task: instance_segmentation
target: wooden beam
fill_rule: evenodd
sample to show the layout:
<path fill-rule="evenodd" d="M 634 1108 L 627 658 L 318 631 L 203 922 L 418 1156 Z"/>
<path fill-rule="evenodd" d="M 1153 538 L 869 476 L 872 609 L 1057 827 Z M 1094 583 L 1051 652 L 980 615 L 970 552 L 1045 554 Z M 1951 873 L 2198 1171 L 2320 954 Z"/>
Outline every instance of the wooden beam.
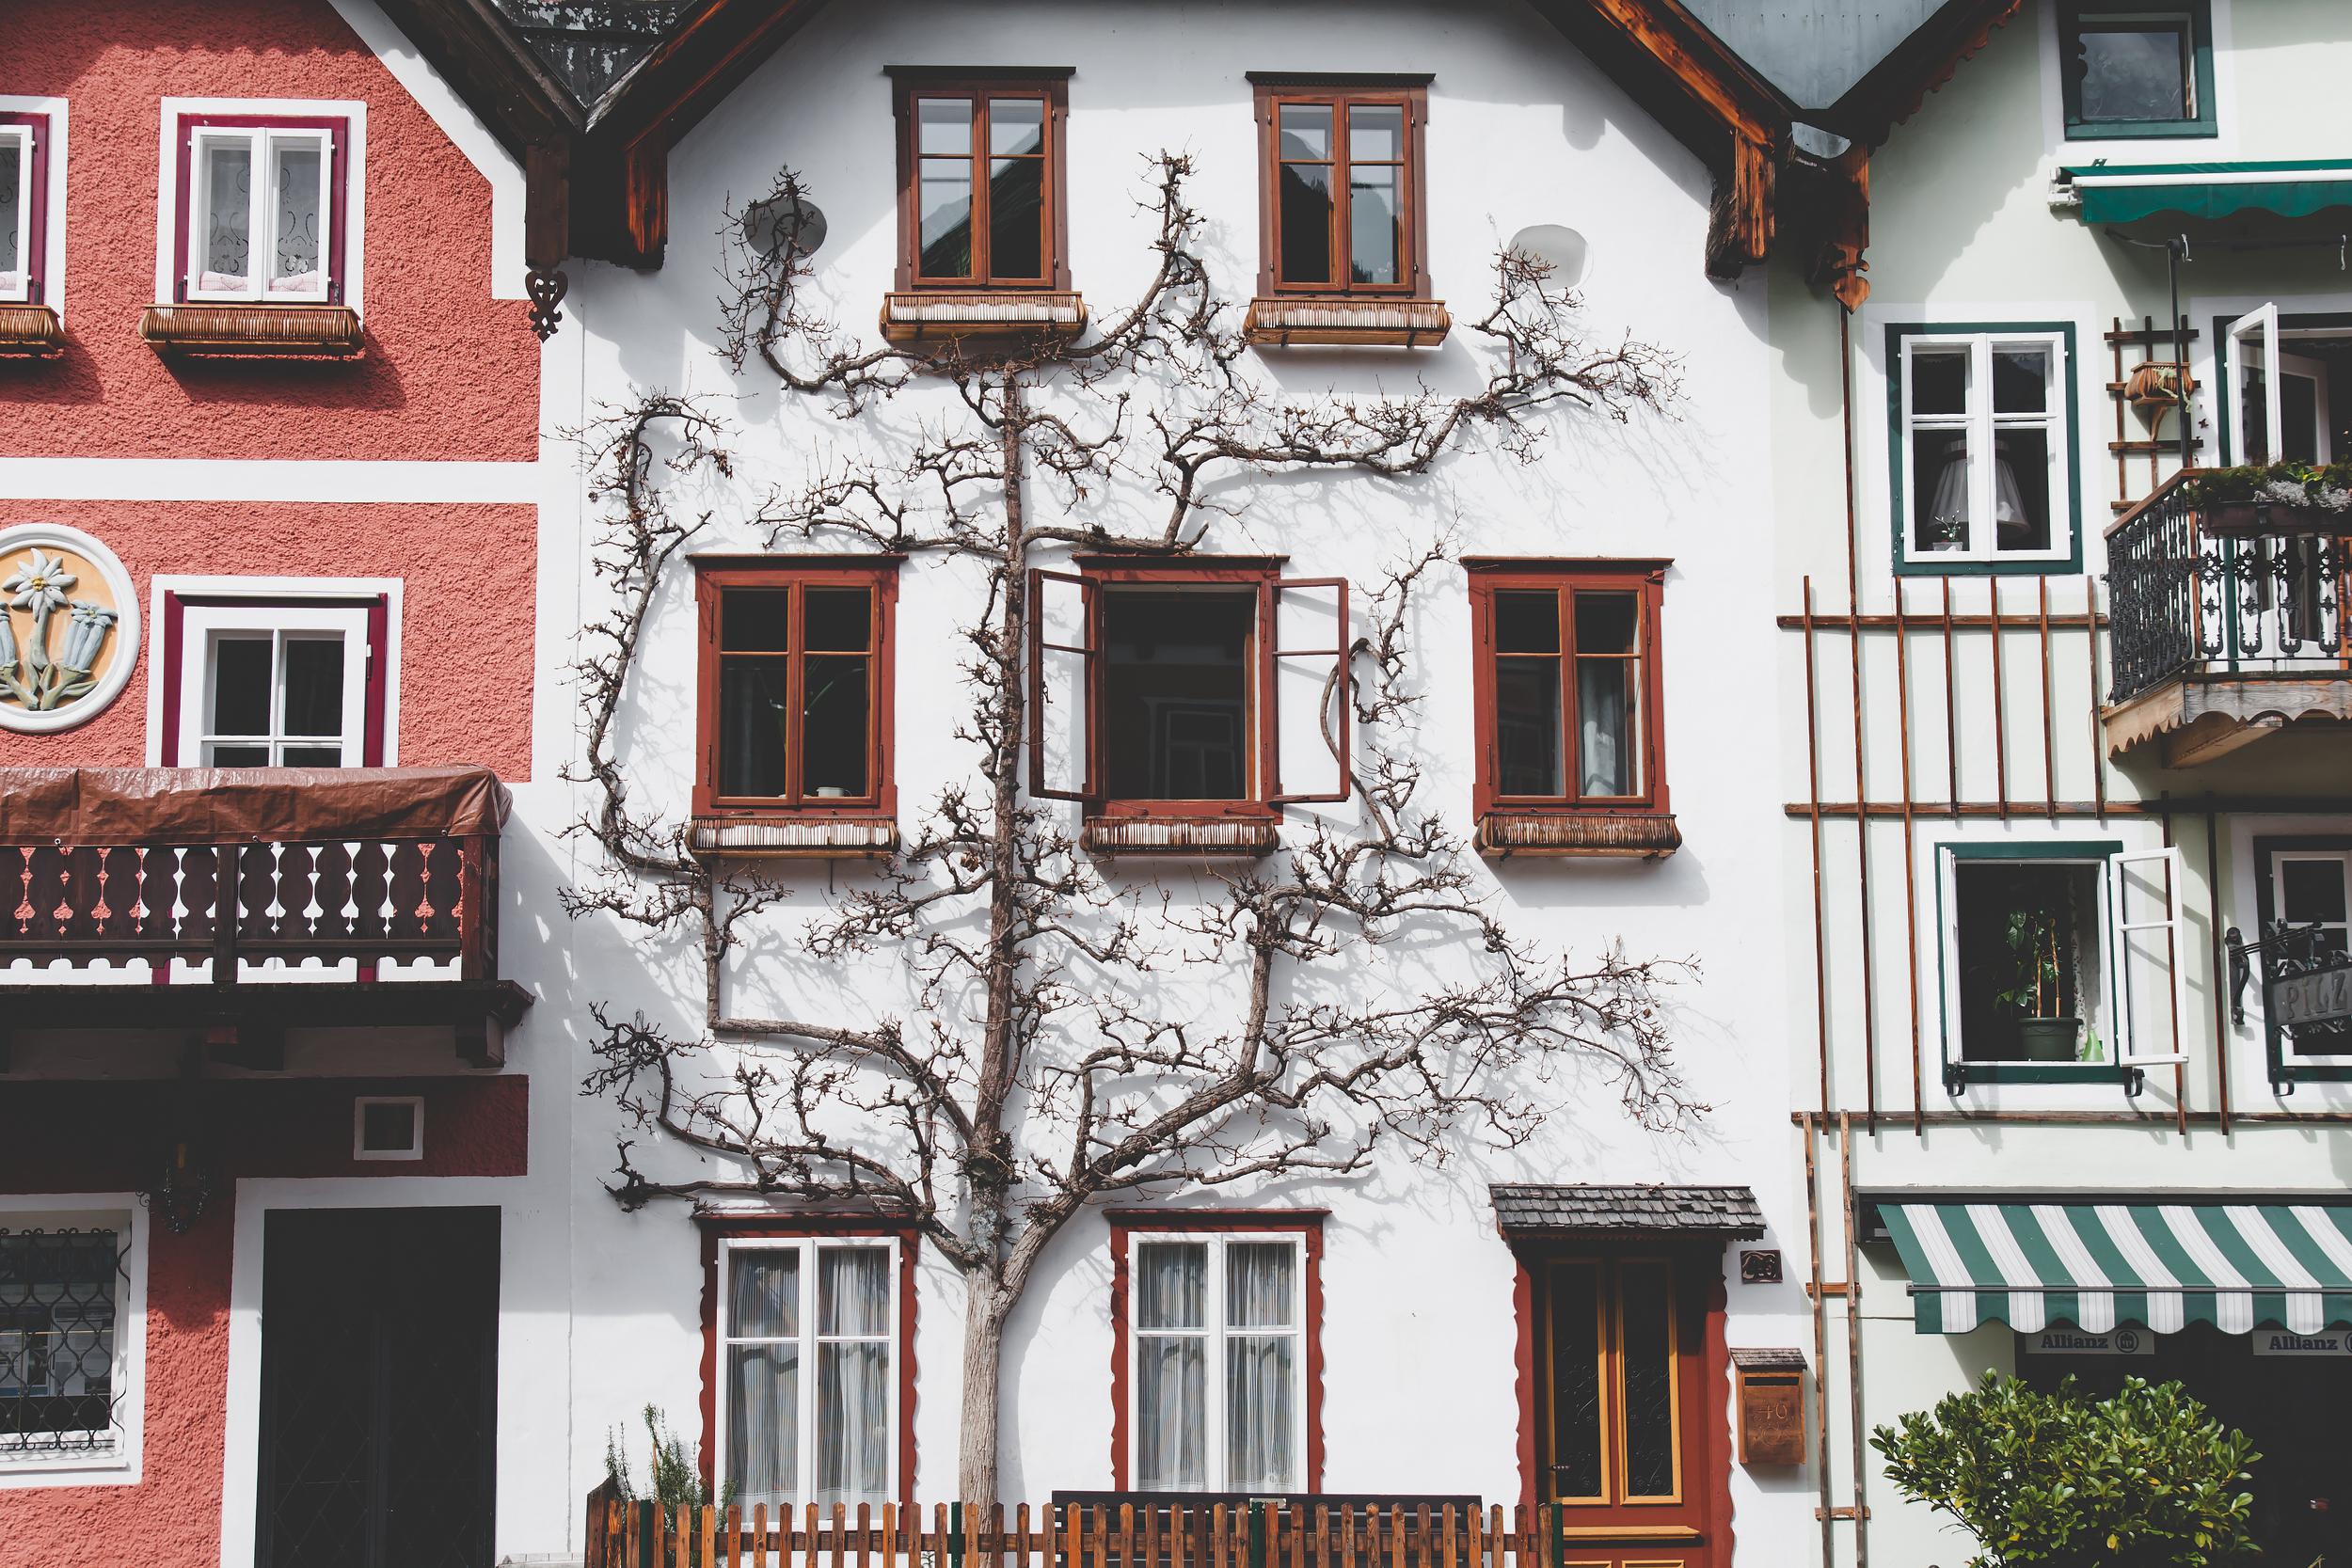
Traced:
<path fill-rule="evenodd" d="M 1726 280 L 1735 279 L 1748 267 L 1761 262 L 1769 256 L 1775 230 L 1775 193 L 1779 149 L 1744 126 L 1733 136 L 1733 163 L 1728 178 L 1718 181 L 1710 208 L 1705 266 L 1709 277 Z"/>

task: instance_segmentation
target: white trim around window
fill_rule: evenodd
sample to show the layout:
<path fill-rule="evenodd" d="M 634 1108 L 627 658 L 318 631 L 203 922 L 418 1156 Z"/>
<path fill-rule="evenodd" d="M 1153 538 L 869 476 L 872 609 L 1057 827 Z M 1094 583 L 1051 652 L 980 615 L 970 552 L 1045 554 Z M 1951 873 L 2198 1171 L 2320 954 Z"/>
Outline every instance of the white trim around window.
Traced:
<path fill-rule="evenodd" d="M 1250 1229 L 1232 1231 L 1134 1231 L 1127 1236 L 1126 1472 L 1134 1490 L 1276 1493 L 1304 1491 L 1308 1487 L 1307 1279 L 1310 1259 L 1302 1231 Z M 1234 1359 L 1255 1346 L 1262 1352 L 1288 1350 L 1286 1454 L 1272 1464 L 1260 1463 L 1252 1473 L 1236 1473 L 1236 1451 L 1265 1453 L 1267 1433 L 1236 1430 L 1245 1414 L 1234 1409 L 1231 1396 L 1245 1364 Z M 1280 1247 L 1290 1253 L 1288 1302 L 1248 1301 L 1247 1284 L 1233 1275 L 1232 1252 L 1239 1247 Z M 1195 1249 L 1201 1254 L 1199 1302 L 1155 1302 L 1148 1272 L 1149 1253 L 1157 1248 Z M 1173 1370 L 1181 1401 L 1198 1368 L 1199 1427 L 1187 1435 L 1193 1411 L 1152 1404 L 1152 1389 L 1165 1389 Z M 1148 1356 L 1163 1359 L 1149 1390 L 1144 1376 Z M 1160 1438 L 1147 1450 L 1147 1433 L 1156 1426 Z M 1260 1381 L 1252 1385 L 1261 1399 L 1270 1390 Z M 1196 1456 L 1180 1452 L 1197 1443 Z"/>
<path fill-rule="evenodd" d="M 117 1286 L 111 1374 L 120 1385 L 114 1400 L 113 1441 L 107 1453 L 53 1458 L 12 1457 L 0 1449 L 0 1492 L 44 1487 L 137 1484 L 142 1477 L 146 1306 L 148 1293 L 148 1217 L 135 1194 L 0 1195 L 0 1230 L 114 1227 L 121 1237 L 121 1270 Z"/>
<path fill-rule="evenodd" d="M 369 667 L 368 610 L 360 606 L 195 605 L 184 610 L 182 628 L 179 758 L 183 767 L 357 767 L 364 765 Z M 307 645 L 341 643 L 341 694 L 337 722 L 328 729 L 293 727 L 288 706 L 294 661 Z M 215 672 L 232 643 L 262 649 L 264 722 L 262 727 L 228 724 L 215 710 Z M 265 757 L 215 760 L 215 750 L 265 751 Z M 333 761 L 319 753 L 332 749 Z"/>
<path fill-rule="evenodd" d="M 366 151 L 366 104 L 359 101 L 186 98 L 167 98 L 161 102 L 155 281 L 155 301 L 173 302 L 184 268 L 193 285 L 199 227 L 192 221 L 184 251 L 178 233 L 180 152 L 187 136 L 257 136 L 256 131 L 224 132 L 183 128 L 183 120 L 218 117 L 295 120 L 341 120 L 342 146 L 330 146 L 330 136 L 310 130 L 263 129 L 256 162 L 266 166 L 276 161 L 262 157 L 268 138 L 317 138 L 321 145 L 321 213 L 332 211 L 332 171 L 338 150 L 343 156 L 343 233 L 340 238 L 322 232 L 320 266 L 327 269 L 331 252 L 342 256 L 340 302 L 364 316 Z M 262 267 L 254 267 L 245 288 L 214 290 L 189 289 L 186 298 L 196 301 L 263 300 L 315 303 L 330 297 L 326 280 L 317 290 L 274 291 L 267 288 Z M 190 204 L 199 206 L 203 172 L 200 156 L 190 165 Z M 274 198 L 265 182 L 257 182 L 252 197 L 257 214 Z"/>
<path fill-rule="evenodd" d="M 43 242 L 40 258 L 40 303 L 49 306 L 63 321 L 65 298 L 65 199 L 68 165 L 68 103 L 63 98 L 0 94 L 0 114 L 40 117 L 42 123 L 33 128 L 33 137 L 45 139 L 44 156 L 37 161 L 46 179 L 42 190 L 27 190 L 19 214 L 19 246 L 29 245 L 36 202 L 42 216 Z M 7 134 L 21 127 L 0 124 L 0 158 L 18 158 L 22 178 L 28 182 L 36 164 L 29 138 Z M 29 295 L 30 269 L 25 269 L 23 280 L 14 285 L 0 280 L 0 302 L 25 302 Z"/>
<path fill-rule="evenodd" d="M 1933 568 L 2018 562 L 2065 563 L 2074 558 L 2075 522 L 2071 482 L 2073 391 L 2067 341 L 2063 332 L 2034 330 L 1950 331 L 1926 328 L 1901 335 L 1899 361 L 1892 368 L 1899 379 L 1899 493 L 1903 509 L 1902 561 L 1908 566 Z M 1916 374 L 1922 360 L 1958 361 L 1963 372 L 1958 407 L 1922 408 Z M 2042 356 L 2038 407 L 2004 407 L 1998 390 L 2002 378 L 2022 390 L 2014 372 L 2019 362 Z M 2038 499 L 2047 521 L 2047 542 L 2039 546 L 2003 542 L 2013 517 Z M 1951 495 L 1959 537 L 1927 539 L 1922 497 Z M 1925 484 L 1919 467 L 1922 447 L 1959 436 L 1963 451 L 1944 466 L 1950 478 Z M 2042 456 L 2039 470 L 2009 464 L 2000 454 L 2003 436 L 2042 436 Z M 2012 374 L 1996 379 L 1996 364 L 2005 354 Z"/>
<path fill-rule="evenodd" d="M 151 579 L 148 625 L 157 641 L 148 652 L 151 674 L 148 683 L 147 761 L 150 767 L 165 766 L 163 672 L 169 662 L 161 640 L 167 635 L 167 598 L 237 598 L 265 601 L 294 599 L 350 601 L 383 597 L 387 608 L 382 689 L 384 746 L 382 767 L 397 767 L 400 762 L 400 691 L 404 581 L 393 578 L 326 578 L 158 574 Z M 189 706 L 188 672 L 202 666 L 182 649 L 181 730 L 174 753 L 181 767 L 201 766 L 191 744 L 190 723 L 201 708 Z M 257 601 L 249 622 L 260 626 L 286 607 Z M 356 748 L 346 753 L 358 767 L 363 752 Z M 362 649 L 366 644 L 364 625 L 359 635 Z"/>

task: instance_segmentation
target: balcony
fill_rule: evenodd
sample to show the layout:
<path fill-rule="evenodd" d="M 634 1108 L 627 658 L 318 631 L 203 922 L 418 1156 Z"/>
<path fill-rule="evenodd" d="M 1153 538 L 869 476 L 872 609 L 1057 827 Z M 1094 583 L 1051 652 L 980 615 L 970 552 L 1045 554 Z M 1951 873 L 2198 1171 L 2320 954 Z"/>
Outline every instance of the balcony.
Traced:
<path fill-rule="evenodd" d="M 0 1068 L 8 1036 L 35 1031 L 160 1031 L 179 1034 L 217 1059 L 265 1070 L 281 1066 L 287 1029 L 448 1027 L 458 1053 L 476 1068 L 501 1065 L 501 1030 L 516 1023 L 531 996 L 497 974 L 498 849 L 510 798 L 492 773 L 477 768 L 274 769 L 0 769 L 0 892 L 15 891 L 13 904 L 0 896 Z"/>
<path fill-rule="evenodd" d="M 2176 475 L 2117 520 L 2107 532 L 2112 679 L 2104 719 L 2108 752 L 2116 756 L 2154 741 L 2166 768 L 2206 764 L 2295 723 L 2352 718 L 2352 641 L 2347 641 L 2345 611 L 2352 512 L 2328 508 L 2324 498 L 2344 492 L 2316 486 L 2307 500 L 2291 500 L 2292 487 L 2252 485 L 2253 499 L 2228 499 L 2249 488 L 2246 470 L 2189 470 Z"/>

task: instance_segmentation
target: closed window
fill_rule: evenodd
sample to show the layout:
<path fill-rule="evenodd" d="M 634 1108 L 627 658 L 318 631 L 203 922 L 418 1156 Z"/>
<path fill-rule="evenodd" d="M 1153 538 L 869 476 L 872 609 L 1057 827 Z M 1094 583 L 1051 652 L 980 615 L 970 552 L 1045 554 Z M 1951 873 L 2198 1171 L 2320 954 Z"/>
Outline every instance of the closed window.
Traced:
<path fill-rule="evenodd" d="M 0 1471 L 106 1464 L 122 1458 L 129 1388 L 119 1334 L 125 1299 L 127 1217 L 68 1215 L 55 1227 L 24 1223 L 24 1216 L 0 1216 Z"/>
<path fill-rule="evenodd" d="M 49 304 L 47 264 L 53 117 L 43 113 L 0 110 L 0 302 Z"/>
<path fill-rule="evenodd" d="M 887 657 L 896 576 L 894 563 L 808 566 L 704 563 L 697 576 L 703 626 L 702 764 L 696 809 L 724 812 L 887 811 Z"/>
<path fill-rule="evenodd" d="M 2076 139 L 2214 135 L 2211 23 L 2208 4 L 2145 7 L 2106 0 L 2074 0 L 2060 11 L 2060 62 L 2068 135 Z"/>
<path fill-rule="evenodd" d="M 235 115 L 179 116 L 177 295 L 182 302 L 346 303 L 345 258 L 356 248 L 349 226 L 350 123 L 339 118 L 277 119 Z"/>
<path fill-rule="evenodd" d="M 1289 1493 L 1307 1489 L 1307 1255 L 1301 1234 L 1252 1233 L 1136 1235 L 1129 1239 L 1129 1327 L 1125 1458 L 1134 1489 L 1150 1492 Z"/>
<path fill-rule="evenodd" d="M 1895 462 L 1899 568 L 1917 571 L 2054 569 L 2079 562 L 2074 522 L 2074 457 L 2068 406 L 2072 329 L 1980 330 L 1896 327 L 1889 335 L 1896 387 Z"/>
<path fill-rule="evenodd" d="M 2336 837 L 2258 841 L 2260 939 L 2265 946 L 2250 974 L 2261 983 L 2290 974 L 2337 967 L 2352 957 L 2352 841 Z M 2328 1069 L 2322 1076 L 2341 1076 L 2352 1064 L 2352 1022 L 2328 1018 L 2290 1025 L 2271 1015 L 2266 1002 L 2265 1021 L 2275 1057 L 2282 1069 Z"/>
<path fill-rule="evenodd" d="M 899 1494 L 900 1243 L 894 1239 L 725 1239 L 720 1252 L 718 1469 L 727 1499 L 743 1507 L 884 1503 Z"/>
<path fill-rule="evenodd" d="M 1305 293 L 1426 294 L 1425 237 L 1422 230 L 1422 132 L 1426 116 L 1425 87 L 1391 78 L 1343 83 L 1339 80 L 1253 75 L 1263 153 L 1262 293 Z"/>
<path fill-rule="evenodd" d="M 1470 562 L 1480 739 L 1479 810 L 1578 809 L 1663 811 L 1666 800 L 1658 741 L 1660 688 L 1656 645 L 1664 562 L 1527 562 L 1478 559 Z"/>
<path fill-rule="evenodd" d="M 165 596 L 167 704 L 177 709 L 165 725 L 164 766 L 217 768 L 350 768 L 385 765 L 388 759 L 389 603 L 385 595 L 347 599 L 246 598 L 174 592 Z"/>
<path fill-rule="evenodd" d="M 1066 84 L 1061 78 L 963 77 L 905 71 L 897 82 L 902 185 L 899 283 L 902 288 L 1007 287 L 1067 287 L 1067 265 L 1062 251 L 1062 135 Z"/>

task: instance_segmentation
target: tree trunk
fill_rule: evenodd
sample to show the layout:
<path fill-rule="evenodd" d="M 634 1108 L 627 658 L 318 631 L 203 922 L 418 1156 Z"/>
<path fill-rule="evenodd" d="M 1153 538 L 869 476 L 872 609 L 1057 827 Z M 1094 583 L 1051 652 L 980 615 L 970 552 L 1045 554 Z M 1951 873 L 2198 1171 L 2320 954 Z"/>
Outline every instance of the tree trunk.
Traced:
<path fill-rule="evenodd" d="M 967 1315 L 964 1339 L 959 1456 L 959 1495 L 967 1507 L 985 1508 L 999 1500 L 998 1450 L 1003 1327 L 1011 1301 L 998 1281 L 983 1272 L 967 1274 Z"/>

